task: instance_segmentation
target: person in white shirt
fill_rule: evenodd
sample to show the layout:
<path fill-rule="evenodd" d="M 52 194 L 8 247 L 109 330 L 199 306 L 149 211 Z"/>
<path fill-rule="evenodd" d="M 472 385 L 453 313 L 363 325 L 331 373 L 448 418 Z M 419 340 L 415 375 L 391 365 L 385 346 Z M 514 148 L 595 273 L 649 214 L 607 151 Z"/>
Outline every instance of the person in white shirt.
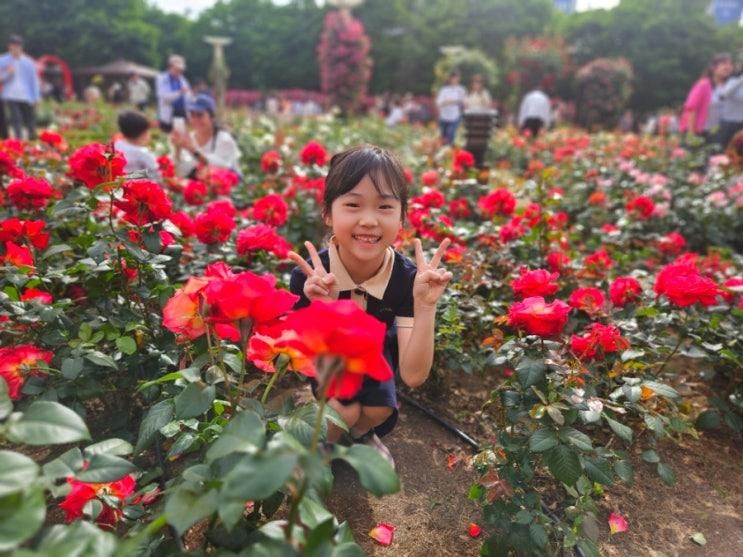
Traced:
<path fill-rule="evenodd" d="M 536 137 L 542 128 L 550 127 L 552 118 L 550 101 L 548 96 L 539 89 L 534 89 L 525 95 L 521 102 L 518 114 L 518 126 L 522 132 L 526 130 L 530 132 L 532 137 Z"/>
<path fill-rule="evenodd" d="M 453 145 L 460 120 L 466 96 L 466 91 L 460 84 L 461 74 L 455 70 L 450 73 L 447 80 L 447 84 L 442 87 L 439 92 L 436 99 L 436 103 L 439 113 L 439 120 L 441 132 L 441 137 L 445 144 Z"/>
<path fill-rule="evenodd" d="M 476 73 L 472 78 L 470 89 L 465 100 L 465 107 L 467 111 L 486 111 L 492 109 L 492 100 L 488 90 L 484 87 L 482 75 Z"/>
<path fill-rule="evenodd" d="M 183 177 L 195 177 L 200 164 L 224 168 L 231 170 L 241 176 L 239 163 L 240 152 L 236 142 L 228 132 L 220 128 L 216 122 L 216 107 L 215 102 L 209 95 L 201 93 L 187 103 L 188 121 L 190 130 L 174 128 L 170 136 L 171 141 L 175 149 L 174 158 L 177 175 Z"/>
<path fill-rule="evenodd" d="M 150 139 L 150 126 L 147 117 L 142 113 L 129 110 L 118 114 L 118 125 L 123 138 L 115 141 L 114 148 L 124 154 L 127 163 L 125 169 L 126 174 L 141 172 L 146 173 L 146 178 L 159 181 L 161 177 L 155 156 L 147 149 Z"/>
<path fill-rule="evenodd" d="M 127 83 L 128 97 L 130 103 L 137 107 L 138 110 L 143 111 L 146 107 L 148 103 L 151 90 L 150 86 L 145 79 L 135 73 L 131 74 Z"/>

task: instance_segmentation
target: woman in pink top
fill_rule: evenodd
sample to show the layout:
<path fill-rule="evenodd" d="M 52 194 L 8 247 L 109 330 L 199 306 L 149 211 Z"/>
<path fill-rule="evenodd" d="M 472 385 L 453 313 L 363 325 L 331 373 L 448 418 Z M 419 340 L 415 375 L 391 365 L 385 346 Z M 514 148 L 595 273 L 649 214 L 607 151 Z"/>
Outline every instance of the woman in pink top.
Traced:
<path fill-rule="evenodd" d="M 728 77 L 732 68 L 732 60 L 730 54 L 722 53 L 715 56 L 703 75 L 694 85 L 690 91 L 685 102 L 679 127 L 679 131 L 688 135 L 703 135 L 711 130 L 708 125 L 710 106 L 715 88 Z"/>

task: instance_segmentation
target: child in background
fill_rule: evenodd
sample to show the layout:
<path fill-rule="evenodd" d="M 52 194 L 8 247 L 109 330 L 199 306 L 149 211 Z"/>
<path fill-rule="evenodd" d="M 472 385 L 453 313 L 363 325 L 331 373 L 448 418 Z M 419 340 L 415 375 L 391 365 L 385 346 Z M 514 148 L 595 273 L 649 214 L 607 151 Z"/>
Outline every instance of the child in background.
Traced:
<path fill-rule="evenodd" d="M 149 122 L 145 115 L 136 111 L 124 111 L 118 115 L 118 126 L 124 138 L 116 140 L 113 147 L 124 154 L 127 164 L 124 171 L 128 174 L 144 170 L 148 179 L 157 180 L 161 179 L 156 157 L 147 149 L 150 139 L 150 127 Z"/>
<path fill-rule="evenodd" d="M 393 246 L 407 211 L 407 187 L 402 166 L 394 156 L 379 147 L 360 146 L 333 156 L 326 182 L 323 204 L 323 218 L 332 231 L 329 246 L 318 253 L 310 242 L 304 242 L 311 258 L 307 261 L 292 251 L 289 257 L 299 265 L 291 274 L 290 290 L 301 297 L 296 306 L 301 308 L 316 300 L 351 299 L 367 312 L 386 324 L 385 357 L 404 383 L 411 387 L 420 386 L 428 377 L 433 359 L 436 305 L 453 274 L 438 266 L 450 242 L 444 239 L 430 262 L 426 262 L 419 239 L 415 241 L 416 263 L 393 250 Z M 394 466 L 390 452 L 379 438 L 393 429 L 398 417 L 394 378 L 383 383 L 365 376 L 361 390 L 350 400 L 331 399 L 327 401 L 349 426 L 351 441 L 369 444 Z M 335 443 L 344 435 L 342 430 L 330 424 L 327 440 Z"/>

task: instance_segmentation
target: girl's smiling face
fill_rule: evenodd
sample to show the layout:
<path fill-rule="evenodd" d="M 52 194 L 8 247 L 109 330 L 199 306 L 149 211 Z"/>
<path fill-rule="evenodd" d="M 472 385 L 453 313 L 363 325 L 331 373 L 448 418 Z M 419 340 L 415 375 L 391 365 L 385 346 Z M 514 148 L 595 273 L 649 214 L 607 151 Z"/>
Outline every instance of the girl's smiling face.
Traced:
<path fill-rule="evenodd" d="M 330 214 L 326 216 L 326 222 L 332 229 L 338 245 L 341 260 L 352 278 L 358 283 L 372 277 L 383 263 L 385 251 L 395 240 L 402 223 L 402 211 L 401 202 L 395 196 L 392 189 L 383 181 L 379 181 L 380 191 L 376 189 L 368 174 L 351 190 L 335 199 L 332 204 Z"/>

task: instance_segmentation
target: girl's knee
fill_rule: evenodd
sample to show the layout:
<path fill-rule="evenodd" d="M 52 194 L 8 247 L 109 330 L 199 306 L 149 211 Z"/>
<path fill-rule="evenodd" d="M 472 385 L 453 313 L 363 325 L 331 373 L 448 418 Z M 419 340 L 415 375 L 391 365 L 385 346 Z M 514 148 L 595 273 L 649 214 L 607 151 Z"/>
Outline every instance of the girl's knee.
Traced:
<path fill-rule="evenodd" d="M 362 411 L 361 405 L 357 402 L 347 405 L 341 403 L 335 399 L 328 400 L 328 405 L 332 407 L 343 419 L 348 426 L 351 427 L 357 423 L 361 415 Z"/>
<path fill-rule="evenodd" d="M 392 414 L 394 410 L 390 407 L 377 407 L 365 406 L 361 408 L 361 415 L 374 424 L 375 426 L 384 423 Z"/>

